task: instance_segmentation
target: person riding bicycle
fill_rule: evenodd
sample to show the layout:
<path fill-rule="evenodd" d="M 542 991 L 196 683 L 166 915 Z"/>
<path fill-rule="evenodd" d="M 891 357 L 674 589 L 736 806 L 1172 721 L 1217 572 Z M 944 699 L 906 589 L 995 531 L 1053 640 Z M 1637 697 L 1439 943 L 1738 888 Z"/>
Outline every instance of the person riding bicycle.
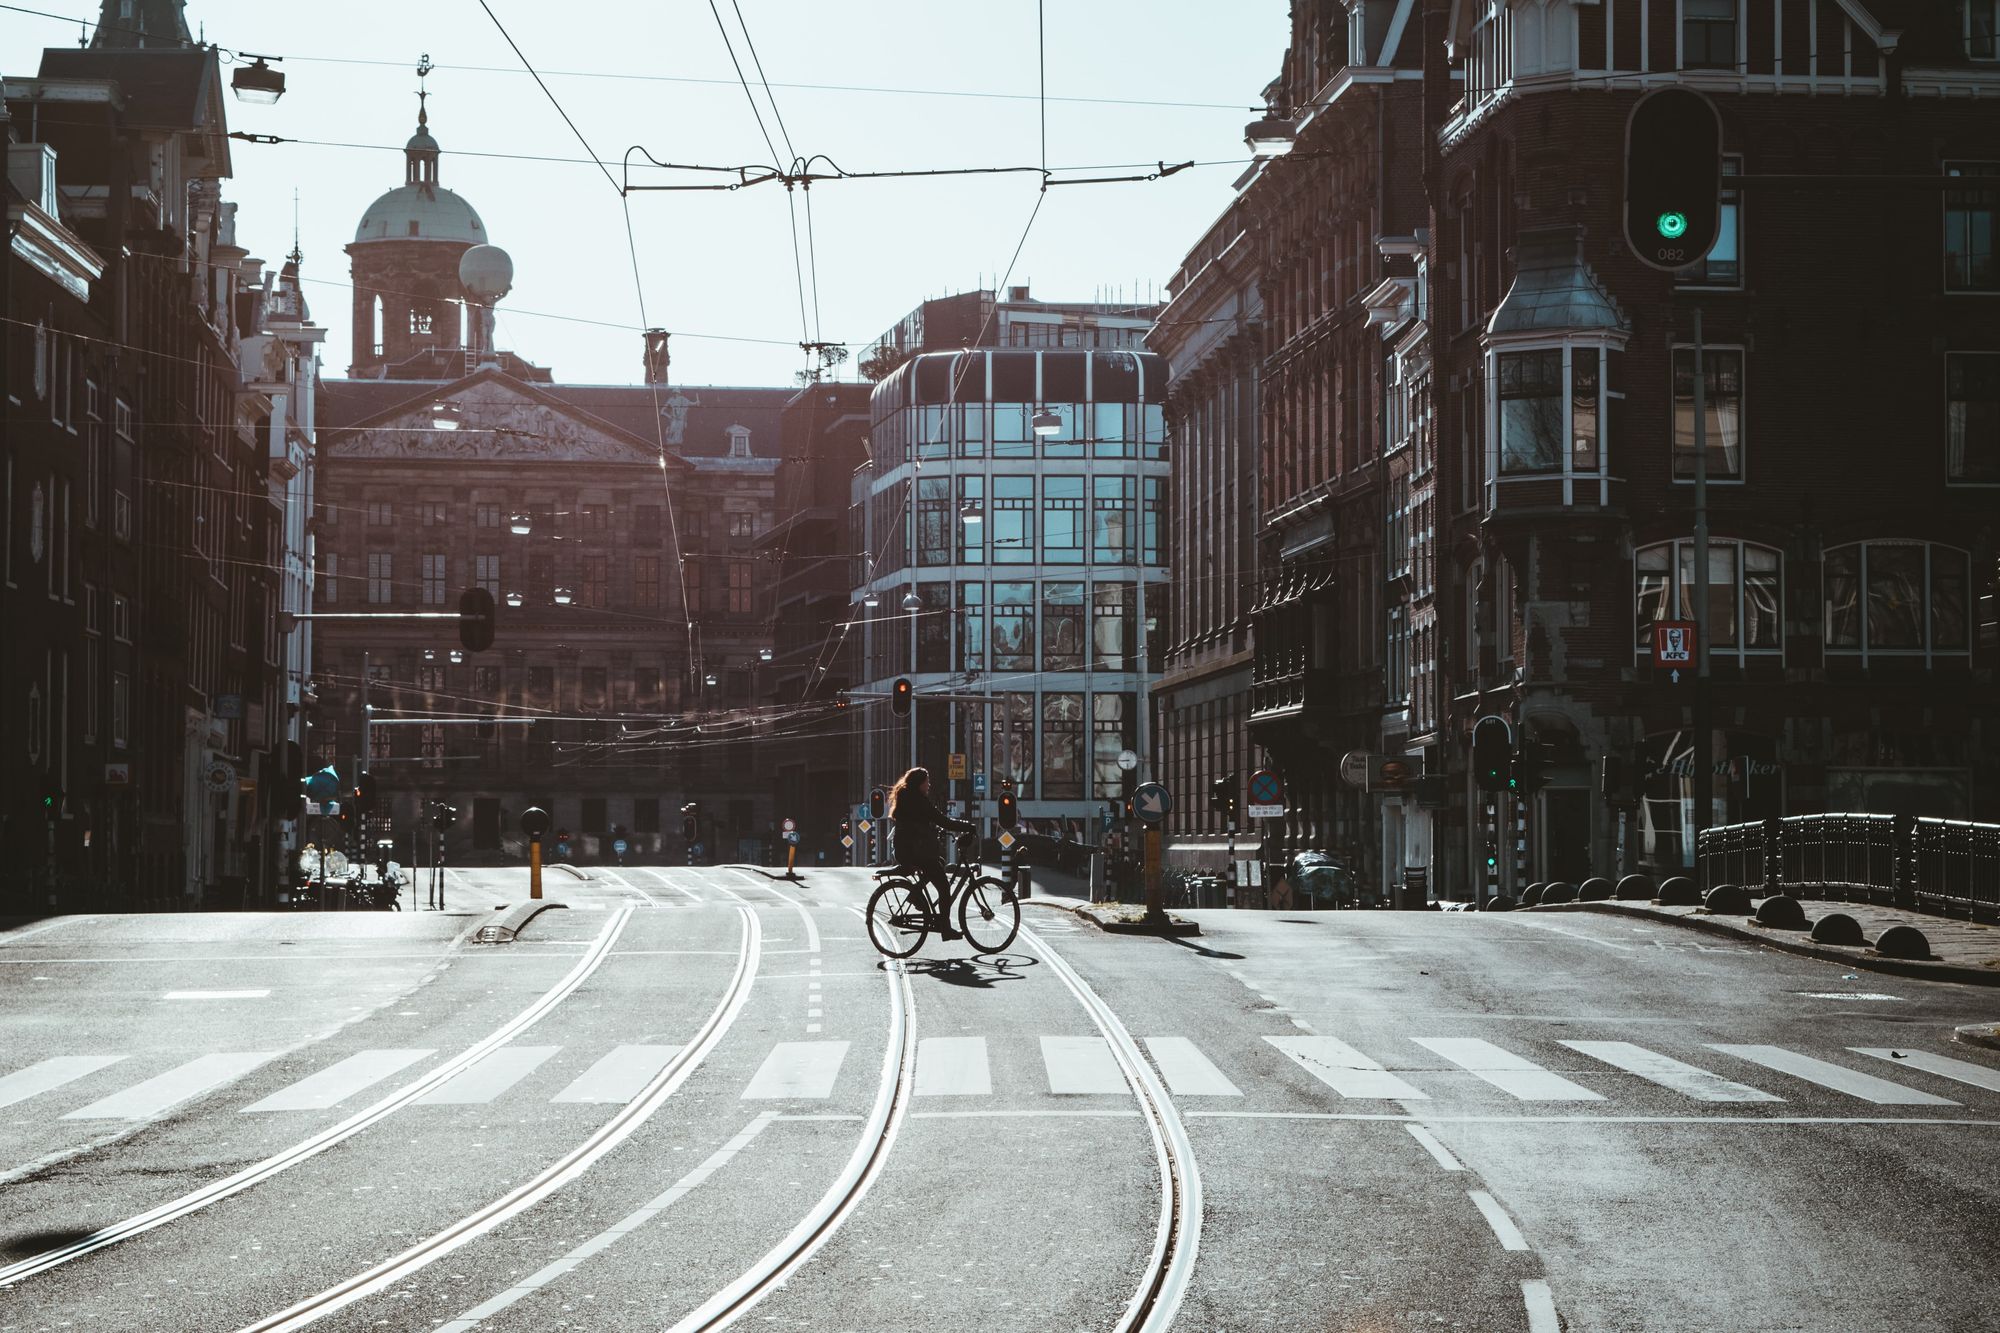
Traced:
<path fill-rule="evenodd" d="M 937 917 L 948 922 L 950 891 L 943 847 L 938 836 L 940 830 L 962 835 L 977 832 L 974 823 L 950 818 L 937 808 L 928 795 L 930 775 L 926 768 L 913 767 L 896 783 L 889 796 L 889 812 L 895 821 L 895 846 L 897 866 L 919 872 L 919 884 L 927 881 L 936 886 Z M 947 925 L 940 932 L 946 941 L 960 938 L 959 933 Z"/>

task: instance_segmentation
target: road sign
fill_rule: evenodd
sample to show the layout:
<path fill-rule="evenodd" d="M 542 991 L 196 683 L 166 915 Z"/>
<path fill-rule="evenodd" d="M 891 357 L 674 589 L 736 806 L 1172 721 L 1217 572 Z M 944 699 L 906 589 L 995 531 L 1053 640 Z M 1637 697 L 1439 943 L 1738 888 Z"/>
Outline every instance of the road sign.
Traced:
<path fill-rule="evenodd" d="M 1286 812 L 1286 807 L 1282 804 L 1266 804 L 1250 803 L 1245 808 L 1246 817 L 1252 819 L 1282 817 Z"/>
<path fill-rule="evenodd" d="M 872 829 L 874 823 L 870 820 L 865 818 L 860 820 L 857 826 L 859 831 L 863 833 L 869 833 Z"/>
<path fill-rule="evenodd" d="M 987 776 L 984 772 L 972 775 L 972 792 L 975 797 L 982 797 L 986 795 L 988 789 Z"/>
<path fill-rule="evenodd" d="M 782 820 L 781 825 L 781 831 L 788 833 L 794 832 L 796 828 L 795 821 L 789 817 Z"/>
<path fill-rule="evenodd" d="M 1248 786 L 1248 801 L 1252 806 L 1263 805 L 1282 805 L 1284 792 L 1283 778 L 1276 772 L 1268 769 L 1259 769 L 1252 773 Z"/>
<path fill-rule="evenodd" d="M 1139 756 L 1134 750 L 1126 749 L 1120 752 L 1117 763 L 1120 769 L 1128 772 L 1136 769 L 1139 761 Z"/>
<path fill-rule="evenodd" d="M 616 855 L 621 856 L 625 855 L 628 850 L 628 844 L 625 839 L 621 838 L 613 841 L 613 848 Z"/>
<path fill-rule="evenodd" d="M 867 820 L 870 815 L 870 809 L 867 803 L 859 803 L 854 806 L 853 818 L 857 823 Z"/>
<path fill-rule="evenodd" d="M 1147 782 L 1136 788 L 1133 794 L 1134 812 L 1139 819 L 1149 824 L 1156 824 L 1162 821 L 1173 808 L 1172 798 L 1167 788 L 1159 782 Z"/>
<path fill-rule="evenodd" d="M 968 775 L 969 767 L 967 754 L 963 752 L 954 752 L 949 754 L 948 759 L 947 776 L 948 780 L 965 780 Z"/>
<path fill-rule="evenodd" d="M 799 835 L 794 831 L 787 830 L 782 835 L 783 839 L 787 844 L 797 845 L 799 841 Z"/>
<path fill-rule="evenodd" d="M 1015 844 L 1017 840 L 1012 832 L 1004 830 L 999 835 L 997 840 L 1002 849 L 1011 849 Z"/>
<path fill-rule="evenodd" d="M 843 848 L 851 849 L 854 845 L 854 840 L 853 835 L 843 834 L 840 841 Z"/>
<path fill-rule="evenodd" d="M 946 813 L 950 818 L 959 819 L 964 817 L 964 802 L 952 800 L 946 803 Z"/>

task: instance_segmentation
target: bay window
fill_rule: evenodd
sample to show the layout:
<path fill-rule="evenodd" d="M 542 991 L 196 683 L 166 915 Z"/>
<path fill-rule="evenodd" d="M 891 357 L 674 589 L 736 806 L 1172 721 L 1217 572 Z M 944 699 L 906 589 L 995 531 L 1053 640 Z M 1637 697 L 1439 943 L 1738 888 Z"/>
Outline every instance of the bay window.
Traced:
<path fill-rule="evenodd" d="M 1497 351 L 1489 365 L 1496 450 L 1494 473 L 1498 481 L 1546 477 L 1602 479 L 1605 471 L 1606 346 L 1573 343 L 1562 346 Z"/>

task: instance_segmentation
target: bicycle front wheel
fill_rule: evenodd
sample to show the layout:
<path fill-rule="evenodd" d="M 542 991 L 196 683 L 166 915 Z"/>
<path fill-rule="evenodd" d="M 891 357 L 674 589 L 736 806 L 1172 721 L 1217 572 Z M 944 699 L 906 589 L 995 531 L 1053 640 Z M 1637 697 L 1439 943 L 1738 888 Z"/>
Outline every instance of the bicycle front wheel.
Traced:
<path fill-rule="evenodd" d="M 976 880 L 960 892 L 958 913 L 960 930 L 977 952 L 987 954 L 999 953 L 1010 945 L 1018 932 L 1020 921 L 1020 907 L 1010 887 L 999 878 L 988 876 Z"/>
<path fill-rule="evenodd" d="M 892 959 L 906 958 L 921 948 L 928 934 L 930 922 L 928 902 L 918 885 L 910 881 L 890 880 L 876 889 L 867 903 L 867 927 L 870 941 L 881 954 Z"/>

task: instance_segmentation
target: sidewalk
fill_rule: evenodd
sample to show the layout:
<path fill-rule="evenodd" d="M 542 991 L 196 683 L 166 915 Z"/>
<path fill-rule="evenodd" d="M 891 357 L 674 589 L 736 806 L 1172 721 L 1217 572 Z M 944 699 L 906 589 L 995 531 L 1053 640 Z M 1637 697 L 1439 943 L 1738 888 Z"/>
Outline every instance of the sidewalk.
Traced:
<path fill-rule="evenodd" d="M 1788 930 L 1763 926 L 1747 915 L 1711 913 L 1703 907 L 1682 907 L 1610 900 L 1533 906 L 1522 910 L 1538 912 L 1597 912 L 1637 916 L 1763 944 L 1789 952 L 1845 964 L 1857 968 L 1931 980 L 2000 986 L 2000 928 L 1875 904 L 1800 899 L 1808 920 L 1806 929 Z M 1870 942 L 1892 926 L 1910 926 L 1923 933 L 1934 956 L 1929 960 L 1890 959 L 1874 953 L 1869 946 L 1846 946 L 1813 942 L 1809 937 L 1812 923 L 1838 911 L 1855 919 Z"/>

